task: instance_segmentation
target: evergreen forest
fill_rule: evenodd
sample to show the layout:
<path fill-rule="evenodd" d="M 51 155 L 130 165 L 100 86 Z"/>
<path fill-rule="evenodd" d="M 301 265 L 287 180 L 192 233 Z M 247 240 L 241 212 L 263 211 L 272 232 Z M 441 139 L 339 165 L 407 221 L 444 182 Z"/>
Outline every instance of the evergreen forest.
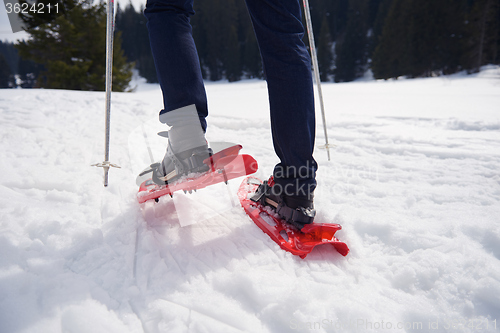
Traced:
<path fill-rule="evenodd" d="M 358 79 L 370 69 L 376 79 L 386 79 L 404 76 L 412 78 L 449 74 L 465 70 L 470 73 L 478 71 L 481 66 L 488 64 L 500 64 L 500 0 L 309 0 L 321 77 L 322 81 L 346 82 Z M 211 81 L 226 80 L 231 82 L 247 78 L 265 78 L 257 44 L 244 0 L 195 0 L 195 15 L 191 17 L 194 38 L 197 46 L 204 78 Z M 115 51 L 127 60 L 120 60 L 124 79 L 128 78 L 127 63 L 133 65 L 148 82 L 157 82 L 156 74 L 148 40 L 147 21 L 142 12 L 143 8 L 137 10 L 131 4 L 117 7 Z M 30 51 L 26 45 L 16 46 L 6 43 L 0 43 L 0 85 L 8 85 L 6 77 L 15 73 L 24 76 L 24 81 L 29 82 L 29 77 L 40 77 L 40 72 L 45 73 L 45 77 L 58 77 L 62 80 L 71 75 L 82 75 L 91 64 L 81 60 L 91 57 L 74 54 L 85 50 L 73 50 L 69 59 L 79 59 L 80 63 L 55 66 L 65 68 L 65 73 L 50 76 L 51 69 L 47 62 L 32 62 L 40 58 L 37 51 Z M 103 4 L 98 9 L 84 14 L 102 16 L 85 28 L 93 30 L 94 25 L 102 28 Z M 35 48 L 45 44 L 43 33 L 49 39 L 52 33 L 45 31 L 38 34 L 41 44 L 32 44 Z M 101 86 L 96 74 L 89 89 L 97 89 Z M 99 38 L 103 52 L 95 50 L 93 44 L 86 44 L 102 57 L 105 47 Z M 86 89 L 85 83 L 80 82 L 78 89 Z M 77 18 L 69 18 L 82 23 Z M 303 41 L 308 44 L 306 35 Z M 69 32 L 67 38 L 73 38 Z"/>
<path fill-rule="evenodd" d="M 310 0 L 311 13 L 322 81 L 348 82 L 362 76 L 370 68 L 375 78 L 384 79 L 402 76 L 417 77 L 449 74 L 464 70 L 475 72 L 484 64 L 500 64 L 500 0 Z M 263 78 L 263 72 L 257 44 L 252 28 L 251 22 L 243 0 L 204 0 L 195 2 L 195 14 L 191 19 L 193 34 L 197 47 L 205 79 L 215 81 L 223 79 L 234 81 L 244 78 Z M 117 29 L 123 32 L 122 46 L 128 59 L 135 61 L 141 74 L 151 82 L 156 82 L 156 76 L 148 45 L 146 21 L 141 11 L 137 11 L 130 5 L 117 11 Z M 306 35 L 303 41 L 308 44 Z"/>

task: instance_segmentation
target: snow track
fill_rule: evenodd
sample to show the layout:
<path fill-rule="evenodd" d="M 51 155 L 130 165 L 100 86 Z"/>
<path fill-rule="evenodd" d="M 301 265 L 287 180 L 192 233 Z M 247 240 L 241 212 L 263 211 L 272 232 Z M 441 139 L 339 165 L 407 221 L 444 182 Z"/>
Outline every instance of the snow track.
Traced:
<path fill-rule="evenodd" d="M 500 328 L 500 86 L 498 67 L 489 67 L 479 74 L 427 79 L 359 82 L 323 85 L 330 141 L 336 145 L 329 163 L 323 150 L 317 149 L 314 155 L 320 165 L 316 196 L 317 220 L 339 223 L 345 227 L 337 236 L 348 244 L 352 252 L 344 258 L 328 246 L 319 246 L 304 260 L 283 251 L 252 223 L 239 206 L 233 207 L 225 184 L 219 184 L 190 195 L 178 194 L 155 203 L 137 204 L 135 177 L 152 159 L 162 158 L 166 141 L 154 133 L 166 129 L 155 120 L 162 101 L 158 85 L 139 84 L 138 92 L 113 94 L 111 124 L 111 161 L 123 168 L 110 170 L 110 187 L 102 187 L 102 170 L 88 166 L 103 160 L 104 93 L 48 90 L 0 90 L 0 332 L 147 332 L 430 332 L 497 332 Z M 260 164 L 256 177 L 267 178 L 277 160 L 272 149 L 265 81 L 250 81 L 231 84 L 207 83 L 211 111 L 207 140 L 239 142 Z M 230 193 L 235 194 L 240 180 L 229 181 Z M 318 131 L 317 145 L 323 144 L 322 131 Z"/>

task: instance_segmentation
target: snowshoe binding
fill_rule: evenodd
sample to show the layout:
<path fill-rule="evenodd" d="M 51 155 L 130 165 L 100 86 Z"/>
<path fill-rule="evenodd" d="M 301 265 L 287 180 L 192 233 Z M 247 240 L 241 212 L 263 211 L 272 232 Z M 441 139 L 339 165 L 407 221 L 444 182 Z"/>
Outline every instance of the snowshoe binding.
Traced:
<path fill-rule="evenodd" d="M 238 154 L 242 147 L 241 145 L 212 145 L 215 150 L 222 149 L 208 157 L 201 162 L 205 165 L 197 165 L 195 164 L 201 156 L 206 156 L 206 151 L 193 150 L 190 155 L 178 157 L 179 161 L 190 173 L 182 177 L 182 171 L 177 170 L 169 164 L 165 167 L 166 173 L 162 173 L 161 166 L 163 162 L 154 163 L 146 170 L 141 173 L 138 178 L 140 182 L 137 198 L 140 204 L 152 199 L 156 200 L 161 197 L 167 195 L 173 196 L 173 192 L 180 191 L 189 192 L 204 188 L 211 185 L 223 182 L 227 183 L 229 180 L 254 173 L 258 170 L 258 165 L 256 161 L 252 156 L 245 154 Z M 163 177 L 170 174 L 170 178 L 162 179 L 154 181 L 153 178 Z M 187 169 L 189 165 L 195 165 L 194 168 Z M 194 170 L 206 170 L 195 173 Z M 168 161 L 166 156 L 164 160 Z M 161 184 L 156 183 L 161 181 Z"/>
<path fill-rule="evenodd" d="M 241 204 L 245 211 L 257 226 L 284 250 L 304 258 L 311 252 L 316 245 L 331 244 L 341 255 L 346 256 L 349 252 L 348 246 L 335 237 L 335 233 L 343 228 L 338 224 L 314 222 L 315 212 L 311 201 L 300 198 L 280 197 L 271 191 L 274 184 L 272 179 L 265 182 L 251 176 L 243 180 L 238 191 L 238 196 Z"/>
<path fill-rule="evenodd" d="M 164 158 L 160 164 L 153 170 L 152 177 L 153 182 L 159 185 L 165 185 L 176 180 L 185 175 L 193 173 L 202 173 L 210 170 L 210 166 L 203 162 L 207 159 L 210 158 L 213 154 L 212 150 L 207 145 L 191 149 L 175 154 L 169 141 L 169 145 Z"/>
<path fill-rule="evenodd" d="M 264 181 L 257 189 L 255 193 L 251 198 L 252 201 L 260 203 L 263 206 L 268 206 L 272 207 L 281 219 L 301 230 L 305 225 L 313 223 L 314 218 L 316 214 L 311 197 L 303 196 L 286 196 L 276 189 L 272 175 L 268 181 Z"/>

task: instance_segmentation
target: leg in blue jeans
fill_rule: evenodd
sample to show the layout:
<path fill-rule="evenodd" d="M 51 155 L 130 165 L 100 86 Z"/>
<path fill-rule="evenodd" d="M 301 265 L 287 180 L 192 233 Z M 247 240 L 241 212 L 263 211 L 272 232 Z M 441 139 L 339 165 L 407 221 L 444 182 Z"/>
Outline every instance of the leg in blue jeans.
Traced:
<path fill-rule="evenodd" d="M 274 148 L 281 162 L 275 167 L 274 174 L 275 182 L 281 186 L 286 194 L 302 196 L 312 194 L 316 185 L 315 176 L 317 165 L 312 156 L 315 134 L 315 120 L 313 90 L 309 55 L 303 42 L 304 30 L 301 20 L 300 0 L 246 0 L 262 56 L 268 87 L 271 116 L 271 124 Z M 194 14 L 193 7 L 193 0 L 148 0 L 145 12 L 147 19 L 152 51 L 164 99 L 164 113 L 191 104 L 195 104 L 204 129 L 206 128 L 207 102 L 198 56 L 193 40 L 189 17 Z"/>

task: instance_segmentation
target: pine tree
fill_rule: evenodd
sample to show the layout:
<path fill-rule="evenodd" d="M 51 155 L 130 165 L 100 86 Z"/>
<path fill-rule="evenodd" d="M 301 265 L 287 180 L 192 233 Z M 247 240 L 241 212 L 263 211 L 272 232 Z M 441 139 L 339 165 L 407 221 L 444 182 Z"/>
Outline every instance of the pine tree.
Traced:
<path fill-rule="evenodd" d="M 368 4 L 367 0 L 351 0 L 350 5 L 347 25 L 344 34 L 337 42 L 336 46 L 335 81 L 342 82 L 351 81 L 362 75 L 366 68 L 367 52 L 368 14 Z"/>
<path fill-rule="evenodd" d="M 0 88 L 9 88 L 9 81 L 11 73 L 10 67 L 9 66 L 5 58 L 1 53 L 0 56 Z"/>
<path fill-rule="evenodd" d="M 379 43 L 373 55 L 372 67 L 375 78 L 387 78 L 405 75 L 411 77 L 426 76 L 453 73 L 463 68 L 461 58 L 464 51 L 464 40 L 466 5 L 467 0 L 394 0 L 388 14 Z"/>
<path fill-rule="evenodd" d="M 18 72 L 18 67 L 19 57 L 18 52 L 15 47 L 13 43 L 5 42 L 0 41 L 0 54 L 4 56 L 5 60 L 8 64 L 9 66 L 10 72 L 14 74 Z"/>
<path fill-rule="evenodd" d="M 409 8 L 410 0 L 394 0 L 389 10 L 385 20 L 378 44 L 372 56 L 372 70 L 375 78 L 379 79 L 381 78 L 386 79 L 403 75 L 405 72 L 406 53 L 408 49 L 409 22 L 410 16 Z"/>
<path fill-rule="evenodd" d="M 69 7 L 74 7 L 49 23 L 40 25 L 26 31 L 30 34 L 30 39 L 19 43 L 17 47 L 22 57 L 44 65 L 45 69 L 40 75 L 39 83 L 41 87 L 63 89 L 86 90 L 104 90 L 105 80 L 106 26 L 106 13 L 104 4 L 92 5 L 86 2 L 75 2 L 78 0 L 65 0 Z M 131 78 L 131 64 L 127 63 L 122 51 L 120 33 L 116 33 L 114 40 L 113 65 L 113 91 L 125 91 Z"/>
<path fill-rule="evenodd" d="M 246 26 L 246 33 L 243 45 L 242 52 L 243 53 L 242 62 L 244 70 L 249 78 L 263 78 L 263 73 L 261 57 L 257 41 L 251 24 Z"/>
<path fill-rule="evenodd" d="M 320 73 L 320 81 L 328 81 L 329 74 L 331 73 L 332 55 L 332 45 L 331 38 L 329 30 L 329 26 L 326 13 L 325 14 L 322 21 L 320 33 L 318 40 L 317 52 L 319 69 Z"/>
<path fill-rule="evenodd" d="M 242 71 L 240 59 L 240 48 L 238 40 L 237 28 L 236 25 L 231 25 L 229 29 L 228 39 L 226 53 L 225 66 L 225 73 L 227 78 L 229 82 L 239 81 L 241 78 Z"/>
<path fill-rule="evenodd" d="M 331 36 L 331 40 L 334 42 L 345 29 L 348 19 L 349 0 L 310 0 L 310 5 L 311 15 L 315 36 L 319 36 L 321 34 L 322 22 L 326 14 L 329 27 L 329 31 Z"/>
<path fill-rule="evenodd" d="M 151 50 L 149 36 L 147 28 L 147 20 L 143 13 L 145 9 L 141 6 L 137 16 L 138 44 L 137 46 L 140 50 L 140 55 L 138 59 L 132 59 L 136 62 L 136 66 L 139 71 L 139 73 L 142 77 L 146 78 L 148 83 L 155 83 L 159 82 Z"/>
<path fill-rule="evenodd" d="M 31 60 L 26 60 L 19 57 L 18 74 L 21 81 L 20 87 L 25 88 L 31 88 L 40 87 L 37 79 L 40 74 L 44 69 L 44 65 L 38 64 Z"/>
<path fill-rule="evenodd" d="M 143 8 L 141 8 L 138 13 L 130 1 L 123 11 L 119 5 L 118 7 L 116 17 L 116 30 L 121 32 L 123 37 L 121 46 L 128 61 L 135 63 L 135 67 L 139 71 L 139 75 L 147 79 L 147 82 L 152 83 L 158 82 L 157 76 L 151 51 L 147 26 L 147 20 L 143 14 Z"/>
<path fill-rule="evenodd" d="M 392 0 L 371 0 L 369 4 L 369 20 L 368 27 L 369 25 L 368 46 L 367 44 L 368 61 L 371 62 L 373 54 L 382 34 L 383 25 L 387 16 Z"/>
<path fill-rule="evenodd" d="M 393 2 L 393 0 L 380 0 L 374 19 L 372 27 L 373 27 L 373 35 L 374 39 L 373 46 L 375 47 L 378 43 L 382 34 L 385 22 L 387 18 L 390 9 Z M 372 53 L 374 49 L 373 47 Z"/>
<path fill-rule="evenodd" d="M 240 33 L 238 27 L 238 8 L 234 0 L 212 0 L 195 2 L 195 10 L 196 14 L 191 20 L 193 27 L 193 35 L 199 54 L 202 67 L 207 71 L 205 73 L 210 80 L 215 81 L 219 80 L 225 77 L 231 81 L 240 80 L 242 71 L 240 44 Z"/>
<path fill-rule="evenodd" d="M 474 72 L 478 72 L 481 66 L 490 63 L 499 63 L 500 31 L 500 4 L 498 0 L 475 0 L 468 18 L 466 50 L 463 58 L 464 66 Z"/>

